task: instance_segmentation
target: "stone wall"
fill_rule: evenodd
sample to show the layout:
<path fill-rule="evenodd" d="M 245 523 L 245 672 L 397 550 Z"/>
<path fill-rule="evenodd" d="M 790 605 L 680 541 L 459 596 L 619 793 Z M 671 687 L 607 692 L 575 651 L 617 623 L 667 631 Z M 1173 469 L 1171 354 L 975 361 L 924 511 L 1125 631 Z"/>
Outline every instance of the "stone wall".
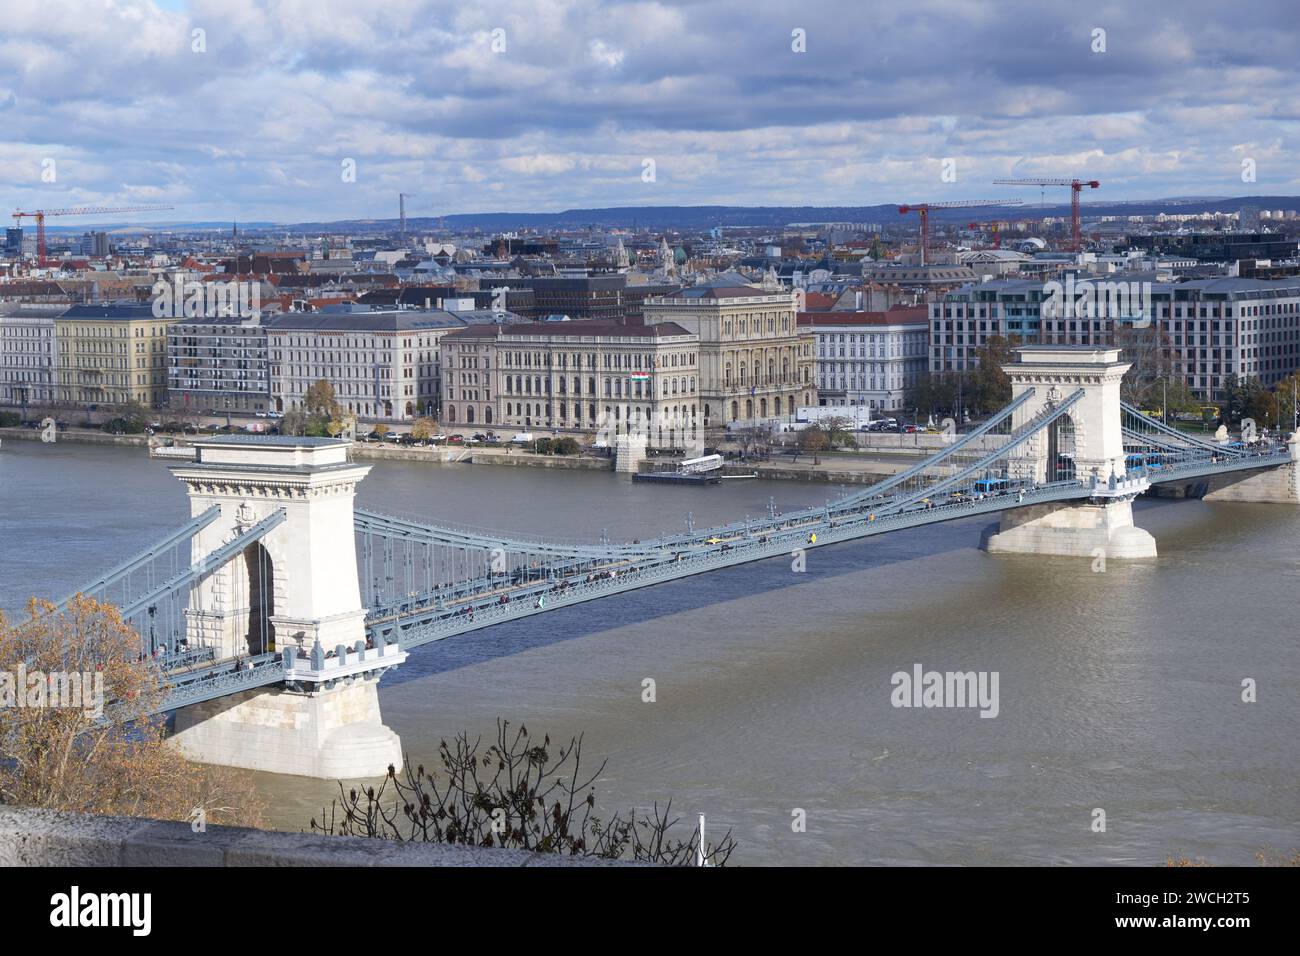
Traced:
<path fill-rule="evenodd" d="M 1293 463 L 1281 467 L 1249 472 L 1226 473 L 1206 478 L 1207 492 L 1204 496 L 1206 501 L 1292 504 L 1300 504 L 1300 467 Z"/>
<path fill-rule="evenodd" d="M 585 859 L 526 851 L 424 843 L 399 843 L 387 840 L 270 831 L 209 825 L 204 832 L 195 833 L 189 823 L 160 821 L 129 817 L 100 816 L 0 806 L 0 867 L 27 866 L 275 866 L 308 867 L 337 866 L 437 866 L 460 867 L 537 866 L 627 866 L 633 863 Z"/>

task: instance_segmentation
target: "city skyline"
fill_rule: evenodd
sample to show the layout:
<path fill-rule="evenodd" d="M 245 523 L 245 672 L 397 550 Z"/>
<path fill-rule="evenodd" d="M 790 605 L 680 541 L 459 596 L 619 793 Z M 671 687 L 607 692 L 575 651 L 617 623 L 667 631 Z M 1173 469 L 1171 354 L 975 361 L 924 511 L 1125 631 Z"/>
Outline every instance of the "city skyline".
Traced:
<path fill-rule="evenodd" d="M 1003 176 L 1082 176 L 1103 181 L 1095 201 L 1120 201 L 1191 195 L 1272 196 L 1300 193 L 1300 175 L 1287 157 L 1296 144 L 1295 69 L 1287 65 L 1295 37 L 1278 3 L 1228 11 L 1203 3 L 1186 4 L 1184 16 L 1117 5 L 1084 11 L 1063 3 L 1012 5 L 924 2 L 903 8 L 830 2 L 791 12 L 774 3 L 502 3 L 458 11 L 415 1 L 386 5 L 382 19 L 351 3 L 121 1 L 96 18 L 77 18 L 73 4 L 17 2 L 6 12 L 8 41 L 0 50 L 0 112 L 10 133 L 0 151 L 14 209 L 168 202 L 177 208 L 169 220 L 311 222 L 395 216 L 396 193 L 408 192 L 408 217 L 649 205 L 853 205 L 974 198 L 1039 200 L 1039 190 L 990 185 Z M 1048 188 L 1045 201 L 1059 206 L 1069 192 Z"/>

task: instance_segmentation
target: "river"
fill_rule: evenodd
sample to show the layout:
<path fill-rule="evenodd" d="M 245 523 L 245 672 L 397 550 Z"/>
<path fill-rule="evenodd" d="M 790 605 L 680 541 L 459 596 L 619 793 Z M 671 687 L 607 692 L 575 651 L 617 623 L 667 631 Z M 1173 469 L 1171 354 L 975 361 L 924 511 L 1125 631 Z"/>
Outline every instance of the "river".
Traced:
<path fill-rule="evenodd" d="M 1094 569 L 1092 559 L 994 557 L 977 548 L 989 518 L 975 518 L 811 550 L 803 574 L 783 558 L 719 571 L 529 618 L 418 649 L 380 685 L 382 712 L 414 761 L 434 764 L 438 742 L 462 730 L 489 738 L 501 716 L 558 739 L 584 733 L 584 761 L 609 761 L 597 791 L 598 806 L 610 810 L 670 799 L 688 827 L 703 811 L 711 835 L 733 829 L 739 864 L 1161 864 L 1171 856 L 1250 866 L 1256 854 L 1300 847 L 1300 659 L 1295 638 L 1300 575 L 1300 507 L 1138 501 L 1135 520 L 1158 540 L 1159 559 Z M 688 510 L 699 527 L 766 511 L 770 495 L 782 511 L 821 502 L 839 490 L 815 483 L 742 481 L 688 488 L 636 483 L 607 473 L 377 461 L 359 489 L 358 504 L 377 510 L 564 538 L 630 537 L 684 528 Z M 57 598 L 185 520 L 189 513 L 182 486 L 140 449 L 8 441 L 0 451 L 0 606 L 13 614 L 31 593 Z M 894 708 L 891 675 L 919 664 L 926 670 L 998 672 L 1000 708 L 992 720 L 973 709 Z M 333 795 L 329 783 L 259 773 L 275 827 L 303 830 Z M 1241 701 L 1245 678 L 1258 681 L 1258 703 Z M 656 702 L 642 702 L 643 679 L 655 680 Z M 1105 832 L 1094 832 L 1095 809 L 1105 810 Z M 806 816 L 806 832 L 791 826 L 799 810 Z"/>

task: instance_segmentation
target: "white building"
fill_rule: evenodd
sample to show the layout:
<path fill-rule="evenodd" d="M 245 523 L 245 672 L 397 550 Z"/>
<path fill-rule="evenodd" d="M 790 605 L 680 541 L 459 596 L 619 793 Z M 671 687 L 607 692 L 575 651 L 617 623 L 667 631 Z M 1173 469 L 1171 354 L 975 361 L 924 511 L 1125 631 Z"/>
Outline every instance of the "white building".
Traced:
<path fill-rule="evenodd" d="M 816 375 L 820 405 L 865 406 L 871 410 L 886 411 L 903 407 L 906 392 L 928 368 L 927 347 L 929 326 L 926 307 L 894 308 L 885 312 L 846 311 L 804 312 L 798 316 L 799 331 L 814 333 L 816 345 Z"/>
<path fill-rule="evenodd" d="M 67 306 L 11 305 L 0 310 L 0 404 L 18 407 L 52 401 L 54 396 L 56 350 L 55 317 L 66 311 Z"/>
<path fill-rule="evenodd" d="M 323 379 L 334 387 L 336 400 L 346 409 L 365 420 L 409 421 L 422 415 L 437 414 L 439 395 L 440 350 L 438 345 L 440 337 L 467 324 L 446 311 L 402 310 L 377 311 L 331 307 L 316 313 L 290 313 L 267 322 L 271 394 L 275 410 L 281 412 L 300 407 L 308 387 Z"/>

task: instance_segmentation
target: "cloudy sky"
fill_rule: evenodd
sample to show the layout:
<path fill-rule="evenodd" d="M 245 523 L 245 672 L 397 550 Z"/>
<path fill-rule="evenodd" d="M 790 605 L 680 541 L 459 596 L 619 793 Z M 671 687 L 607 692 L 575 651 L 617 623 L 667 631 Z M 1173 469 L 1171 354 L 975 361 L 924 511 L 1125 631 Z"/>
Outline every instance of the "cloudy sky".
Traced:
<path fill-rule="evenodd" d="M 409 192 L 408 215 L 664 204 L 864 204 L 1019 195 L 988 181 L 1005 176 L 1084 175 L 1104 182 L 1098 198 L 1131 199 L 1194 195 L 1300 194 L 1300 65 L 1295 0 L 1090 2 L 939 0 L 751 0 L 623 2 L 608 0 L 80 0 L 3 0 L 0 67 L 0 179 L 10 208 L 161 202 L 177 207 L 167 218 L 295 221 L 396 216 L 398 191 Z M 1242 160 L 1253 160 L 1256 182 L 1242 182 Z"/>

